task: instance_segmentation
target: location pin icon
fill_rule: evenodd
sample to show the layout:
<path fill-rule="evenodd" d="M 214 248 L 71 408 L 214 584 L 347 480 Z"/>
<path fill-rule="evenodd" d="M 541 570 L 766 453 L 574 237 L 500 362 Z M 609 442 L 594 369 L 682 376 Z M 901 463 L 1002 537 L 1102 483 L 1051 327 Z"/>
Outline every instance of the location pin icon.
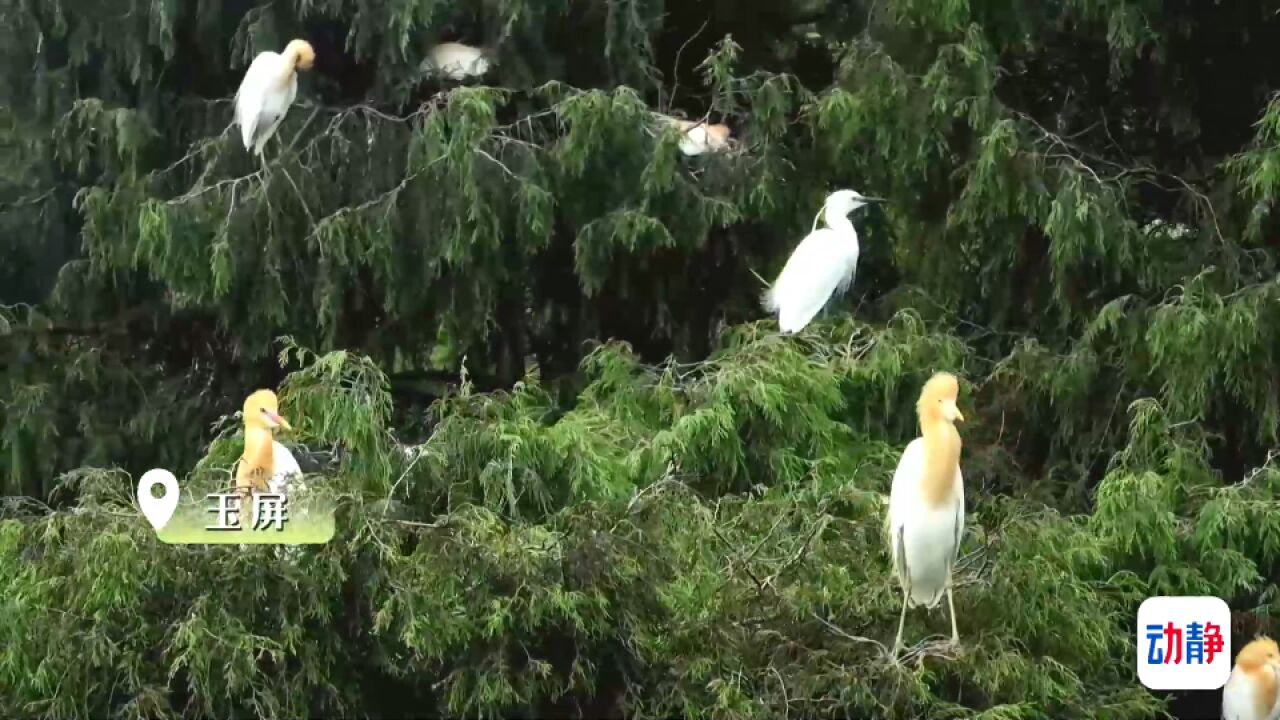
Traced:
<path fill-rule="evenodd" d="M 139 481 L 137 489 L 137 501 L 145 517 L 157 531 L 161 530 L 171 518 L 177 506 L 179 498 L 179 489 L 175 476 L 167 470 L 158 468 L 147 471 Z M 163 497 L 157 498 L 152 495 L 152 487 L 157 484 L 162 485 L 165 491 Z"/>

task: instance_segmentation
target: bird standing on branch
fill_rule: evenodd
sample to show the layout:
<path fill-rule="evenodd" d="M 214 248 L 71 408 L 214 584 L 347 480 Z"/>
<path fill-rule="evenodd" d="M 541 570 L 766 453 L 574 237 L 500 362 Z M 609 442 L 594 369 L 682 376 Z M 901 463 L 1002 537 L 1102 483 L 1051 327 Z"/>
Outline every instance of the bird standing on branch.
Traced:
<path fill-rule="evenodd" d="M 956 376 L 940 371 L 924 385 L 917 403 L 917 412 L 922 435 L 908 444 L 894 473 L 888 511 L 888 538 L 895 571 L 903 590 L 903 603 L 894 651 L 895 657 L 902 646 L 903 627 L 907 608 L 923 604 L 932 610 L 946 592 L 952 628 L 951 644 L 956 647 L 959 643 L 952 592 L 952 572 L 963 532 L 965 511 L 963 482 L 959 462 L 962 442 L 954 423 L 965 419 L 957 406 L 959 385 Z"/>
<path fill-rule="evenodd" d="M 292 429 L 287 420 L 278 414 L 278 401 L 274 392 L 264 389 L 255 392 L 246 399 L 243 409 L 244 429 L 244 449 L 236 474 L 236 486 L 241 498 L 241 510 L 250 507 L 252 492 L 272 492 L 286 495 L 292 490 L 302 489 L 299 484 L 302 473 L 300 466 L 290 451 L 272 437 L 275 428 Z"/>
<path fill-rule="evenodd" d="M 1237 655 L 1234 668 L 1223 690 L 1222 720 L 1277 720 L 1280 715 L 1280 649 L 1275 641 L 1267 637 L 1259 637 L 1244 646 Z"/>
<path fill-rule="evenodd" d="M 278 129 L 297 94 L 297 69 L 308 70 L 314 65 L 315 54 L 311 45 L 304 40 L 295 39 L 288 44 L 283 53 L 265 51 L 257 55 L 248 69 L 235 97 L 235 117 L 240 129 L 244 147 L 262 158 L 264 146 Z"/>
<path fill-rule="evenodd" d="M 820 211 L 827 227 L 818 229 L 816 216 L 813 229 L 800 243 L 790 257 L 772 287 L 766 292 L 763 303 L 766 310 L 778 314 L 780 330 L 785 334 L 797 332 L 803 329 L 827 303 L 833 294 L 845 292 L 852 283 L 859 254 L 858 236 L 848 216 L 852 211 L 871 202 L 882 202 L 880 198 L 866 197 L 853 190 L 840 190 L 829 195 Z"/>

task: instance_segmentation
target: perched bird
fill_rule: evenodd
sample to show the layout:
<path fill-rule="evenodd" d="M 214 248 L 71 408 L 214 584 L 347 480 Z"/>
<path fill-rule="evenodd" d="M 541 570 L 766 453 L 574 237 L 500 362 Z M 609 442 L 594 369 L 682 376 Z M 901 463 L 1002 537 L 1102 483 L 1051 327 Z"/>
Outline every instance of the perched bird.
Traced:
<path fill-rule="evenodd" d="M 726 124 L 709 124 L 701 122 L 685 120 L 665 115 L 659 115 L 663 120 L 680 131 L 682 135 L 678 146 L 685 156 L 696 156 L 709 151 L 718 151 L 727 147 L 730 135 L 730 130 Z"/>
<path fill-rule="evenodd" d="M 1280 716 L 1280 649 L 1275 641 L 1267 637 L 1258 637 L 1243 647 L 1236 656 L 1234 668 L 1223 690 L 1222 720 L 1277 720 Z"/>
<path fill-rule="evenodd" d="M 819 213 L 823 216 L 827 227 L 818 229 L 816 216 L 813 229 L 801 242 L 790 257 L 772 287 L 766 292 L 763 303 L 766 310 L 778 314 L 780 329 L 785 334 L 801 331 L 826 304 L 834 293 L 844 293 L 852 283 L 859 254 L 858 236 L 847 215 L 870 202 L 881 202 L 880 198 L 866 197 L 853 190 L 839 190 L 829 195 Z"/>
<path fill-rule="evenodd" d="M 252 492 L 269 492 L 287 495 L 294 491 L 305 490 L 301 483 L 302 473 L 300 466 L 289 449 L 274 439 L 273 430 L 277 428 L 292 429 L 287 420 L 278 414 L 278 401 L 274 392 L 264 389 L 253 393 L 246 400 L 243 407 L 244 431 L 244 449 L 236 474 L 237 491 L 241 497 L 241 508 L 250 507 Z"/>
<path fill-rule="evenodd" d="M 917 402 L 917 412 L 921 435 L 908 444 L 895 470 L 890 494 L 887 527 L 894 568 L 903 590 L 903 604 L 894 652 L 901 648 L 906 608 L 921 605 L 935 608 L 945 590 L 951 618 L 953 646 L 959 643 L 952 592 L 952 573 L 964 527 L 964 491 L 959 461 L 962 443 L 954 422 L 965 420 L 957 405 L 959 383 L 953 374 L 941 372 L 932 376 L 924 386 Z"/>
<path fill-rule="evenodd" d="M 261 157 L 266 143 L 276 132 L 297 94 L 297 69 L 308 70 L 314 65 L 315 54 L 311 45 L 304 40 L 294 39 L 286 47 L 282 54 L 266 51 L 258 54 L 249 67 L 235 97 L 235 117 L 240 129 L 244 147 Z"/>
<path fill-rule="evenodd" d="M 463 80 L 469 77 L 483 76 L 489 69 L 491 64 L 482 49 L 456 42 L 447 42 L 433 46 L 428 50 L 427 59 L 424 65 L 452 80 Z"/>

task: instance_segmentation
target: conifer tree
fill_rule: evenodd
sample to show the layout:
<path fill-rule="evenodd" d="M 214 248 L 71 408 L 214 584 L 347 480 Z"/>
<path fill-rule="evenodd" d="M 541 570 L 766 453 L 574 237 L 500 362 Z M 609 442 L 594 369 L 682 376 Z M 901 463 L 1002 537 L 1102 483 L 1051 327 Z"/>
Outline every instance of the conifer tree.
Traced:
<path fill-rule="evenodd" d="M 1147 595 L 1221 595 L 1236 612 L 1236 637 L 1275 631 L 1280 571 L 1280 275 L 1280 68 L 1272 60 L 1280 18 L 1266 2 L 773 0 L 756 3 L 364 1 L 0 2 L 0 588 L 0 714 L 6 717 L 814 717 L 1151 718 L 1163 711 L 1214 714 L 1143 690 L 1133 673 L 1133 614 Z M 136 513 L 133 482 L 149 467 L 168 467 L 195 489 L 218 487 L 243 446 L 235 411 L 255 387 L 276 387 L 302 445 L 329 453 L 322 483 L 340 499 L 336 539 L 286 558 L 261 549 L 161 545 Z M 956 578 L 962 654 L 923 641 L 897 663 L 888 657 L 900 602 L 881 530 L 892 468 L 917 429 L 912 407 L 922 382 L 938 369 L 960 375 L 969 519 Z M 849 187 L 890 201 L 855 217 L 863 245 L 854 288 L 800 335 L 782 338 L 758 302 L 830 190 Z M 234 92 L 254 55 L 306 37 L 318 55 L 262 164 L 245 150 L 231 121 Z M 457 83 L 432 74 L 423 61 L 444 40 L 482 46 L 494 61 L 486 76 Z M 655 112 L 730 125 L 729 149 L 687 158 Z M 910 638 L 949 632 L 943 615 L 912 615 Z"/>

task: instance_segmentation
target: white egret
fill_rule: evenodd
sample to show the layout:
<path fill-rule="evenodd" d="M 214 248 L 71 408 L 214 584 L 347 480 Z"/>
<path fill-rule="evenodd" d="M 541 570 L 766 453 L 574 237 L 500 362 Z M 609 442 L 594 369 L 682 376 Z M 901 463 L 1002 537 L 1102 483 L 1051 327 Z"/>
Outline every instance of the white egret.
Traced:
<path fill-rule="evenodd" d="M 255 392 L 246 399 L 243 409 L 245 431 L 244 449 L 236 474 L 236 486 L 241 498 L 241 509 L 250 507 L 252 492 L 271 492 L 288 496 L 291 492 L 305 490 L 301 482 L 302 470 L 291 452 L 272 437 L 275 428 L 292 429 L 287 420 L 278 414 L 278 400 L 274 392 L 264 389 Z"/>
<path fill-rule="evenodd" d="M 763 303 L 766 310 L 778 313 L 780 330 L 785 334 L 801 331 L 826 304 L 833 294 L 844 293 L 852 283 L 859 254 L 858 236 L 848 216 L 852 211 L 871 202 L 882 202 L 880 198 L 866 197 L 855 191 L 845 189 L 829 194 L 820 212 L 827 227 L 818 229 L 815 216 L 814 228 L 800 243 L 790 257 L 772 287 L 766 292 Z"/>
<path fill-rule="evenodd" d="M 286 47 L 283 53 L 265 51 L 257 55 L 248 69 L 235 97 L 235 115 L 245 149 L 251 150 L 261 158 L 266 143 L 275 133 L 282 122 L 297 94 L 297 69 L 308 70 L 314 65 L 315 54 L 311 45 L 303 39 L 293 39 Z"/>
<path fill-rule="evenodd" d="M 1267 637 L 1259 637 L 1247 644 L 1237 655 L 1234 668 L 1223 690 L 1222 720 L 1277 720 L 1280 715 L 1280 649 L 1275 641 Z"/>
<path fill-rule="evenodd" d="M 666 115 L 658 114 L 661 119 L 682 132 L 679 147 L 682 153 L 687 156 L 696 156 L 709 151 L 718 151 L 727 147 L 730 135 L 730 128 L 724 124 L 710 124 L 702 122 L 685 120 Z"/>
<path fill-rule="evenodd" d="M 459 81 L 471 77 L 482 76 L 490 69 L 491 63 L 482 49 L 456 42 L 445 42 L 429 48 L 424 66 L 439 73 L 452 80 Z"/>
<path fill-rule="evenodd" d="M 917 412 L 921 435 L 908 444 L 894 472 L 889 501 L 887 531 L 895 571 L 903 590 L 903 604 L 894 650 L 895 656 L 901 647 L 906 608 L 921 605 L 935 608 L 945 590 L 951 619 L 953 646 L 959 643 L 952 592 L 952 573 L 964 527 L 965 511 L 963 482 L 959 462 L 962 444 L 954 422 L 965 420 L 957 405 L 959 387 L 956 376 L 943 372 L 934 375 L 924 386 L 917 402 Z"/>

